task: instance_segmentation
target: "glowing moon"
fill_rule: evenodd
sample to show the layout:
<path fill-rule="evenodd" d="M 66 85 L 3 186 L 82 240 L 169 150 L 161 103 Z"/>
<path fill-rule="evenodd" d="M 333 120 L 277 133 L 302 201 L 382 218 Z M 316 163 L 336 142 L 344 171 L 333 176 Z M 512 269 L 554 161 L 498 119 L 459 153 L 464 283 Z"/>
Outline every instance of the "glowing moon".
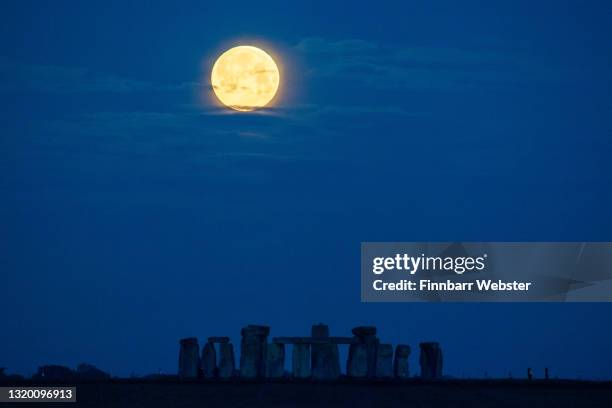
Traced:
<path fill-rule="evenodd" d="M 215 95 L 225 105 L 235 110 L 242 111 L 250 111 L 266 106 L 274 97 L 279 87 L 280 77 L 278 67 L 272 58 L 265 52 L 257 47 L 249 46 L 237 46 L 226 51 L 217 59 L 212 69 L 211 82 Z"/>

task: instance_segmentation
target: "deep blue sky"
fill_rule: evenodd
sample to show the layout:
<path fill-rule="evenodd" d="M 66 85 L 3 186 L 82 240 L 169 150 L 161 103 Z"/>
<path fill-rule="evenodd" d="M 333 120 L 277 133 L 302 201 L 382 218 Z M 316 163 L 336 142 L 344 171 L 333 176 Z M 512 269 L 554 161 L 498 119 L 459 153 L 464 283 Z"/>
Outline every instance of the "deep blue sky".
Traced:
<path fill-rule="evenodd" d="M 567 241 L 612 240 L 612 147 L 612 2 L 457 1 L 383 2 L 162 2 L 3 1 L 0 10 L 0 318 L 0 364 L 11 372 L 32 373 L 39 364 L 90 362 L 117 375 L 176 370 L 178 339 L 188 336 L 230 335 L 237 346 L 241 327 L 249 323 L 271 324 L 273 335 L 306 335 L 312 323 L 327 322 L 335 335 L 347 335 L 354 325 L 375 324 L 383 341 L 411 343 L 434 339 L 443 344 L 447 374 L 462 376 L 520 376 L 529 365 L 539 374 L 548 365 L 553 376 L 612 378 L 612 304 L 361 304 L 359 298 L 359 253 L 361 241 L 424 241 L 428 240 Z M 213 104 L 207 77 L 213 60 L 222 50 L 236 44 L 260 44 L 281 62 L 283 89 L 275 108 L 254 114 L 230 114 Z M 417 354 L 410 359 L 416 372 Z"/>

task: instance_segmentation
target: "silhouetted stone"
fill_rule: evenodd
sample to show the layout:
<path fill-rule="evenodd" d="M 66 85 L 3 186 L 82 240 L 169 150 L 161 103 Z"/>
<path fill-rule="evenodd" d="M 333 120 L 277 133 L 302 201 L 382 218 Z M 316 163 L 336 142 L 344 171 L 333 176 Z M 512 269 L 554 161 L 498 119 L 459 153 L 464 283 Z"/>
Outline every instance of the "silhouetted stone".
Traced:
<path fill-rule="evenodd" d="M 249 325 L 241 330 L 242 337 L 241 344 L 240 375 L 244 378 L 256 378 L 265 376 L 265 360 L 267 341 L 267 337 L 269 333 L 269 327 L 265 326 Z"/>
<path fill-rule="evenodd" d="M 199 347 L 197 338 L 187 338 L 180 340 L 179 363 L 179 368 L 178 373 L 180 379 L 198 378 L 199 366 Z"/>
<path fill-rule="evenodd" d="M 293 344 L 292 357 L 292 373 L 294 378 L 307 378 L 311 376 L 310 360 L 311 358 L 311 348 L 310 344 L 298 344 Z"/>
<path fill-rule="evenodd" d="M 350 344 L 349 351 L 347 363 L 347 376 L 357 378 L 362 378 L 367 376 L 367 348 L 365 344 Z"/>
<path fill-rule="evenodd" d="M 271 378 L 280 378 L 284 376 L 285 349 L 284 344 L 278 343 L 271 343 L 267 345 L 266 356 L 266 377 Z"/>
<path fill-rule="evenodd" d="M 229 337 L 225 336 L 210 336 L 212 337 L 208 337 L 208 342 L 213 343 L 229 343 L 230 340 Z"/>
<path fill-rule="evenodd" d="M 426 379 L 438 379 L 442 377 L 443 361 L 442 352 L 438 342 L 425 342 L 420 344 L 420 356 L 421 378 Z"/>
<path fill-rule="evenodd" d="M 312 350 L 311 361 L 311 374 L 313 379 L 323 379 L 325 380 L 338 378 L 340 375 L 339 354 L 337 345 L 333 344 L 328 344 L 314 345 L 311 346 Z"/>
<path fill-rule="evenodd" d="M 318 379 L 337 379 L 340 375 L 340 370 L 338 346 L 336 344 L 328 343 L 321 344 L 311 344 L 311 373 L 313 378 Z M 327 325 L 319 324 L 314 326 L 313 324 L 311 333 L 313 338 L 322 339 L 329 338 L 329 329 Z"/>
<path fill-rule="evenodd" d="M 372 326 L 359 326 L 352 329 L 352 333 L 356 336 L 362 339 L 364 339 L 367 337 L 374 336 L 378 333 L 376 327 Z"/>
<path fill-rule="evenodd" d="M 410 345 L 397 345 L 395 350 L 394 365 L 394 374 L 396 378 L 409 378 L 409 357 L 411 350 Z"/>
<path fill-rule="evenodd" d="M 200 362 L 200 367 L 202 371 L 204 378 L 215 378 L 217 369 L 216 364 L 216 351 L 213 343 L 207 342 L 204 346 L 202 350 L 202 354 Z"/>
<path fill-rule="evenodd" d="M 312 326 L 311 331 L 311 337 L 318 338 L 326 338 L 330 337 L 329 334 L 329 327 L 324 324 L 320 323 Z"/>
<path fill-rule="evenodd" d="M 346 344 L 361 343 L 358 339 L 354 337 L 338 337 L 336 336 L 323 338 L 307 337 L 294 337 L 274 337 L 271 341 L 275 343 L 290 344 L 325 344 L 329 343 L 336 344 Z"/>
<path fill-rule="evenodd" d="M 234 375 L 235 367 L 234 351 L 232 343 L 221 343 L 219 346 L 219 353 L 220 357 L 219 359 L 218 376 L 221 378 L 230 378 Z"/>
<path fill-rule="evenodd" d="M 77 378 L 85 380 L 93 380 L 97 381 L 110 379 L 110 374 L 103 371 L 90 364 L 85 363 L 81 363 L 77 368 L 76 372 Z"/>
<path fill-rule="evenodd" d="M 378 338 L 376 336 L 377 331 L 375 327 L 371 326 L 360 326 L 352 329 L 352 332 L 355 336 L 358 339 L 364 344 L 366 345 L 367 355 L 367 377 L 372 378 L 376 377 L 376 364 L 377 350 L 379 342 Z"/>
<path fill-rule="evenodd" d="M 376 365 L 376 377 L 381 378 L 389 378 L 393 377 L 393 346 L 390 344 L 379 344 L 377 348 Z"/>

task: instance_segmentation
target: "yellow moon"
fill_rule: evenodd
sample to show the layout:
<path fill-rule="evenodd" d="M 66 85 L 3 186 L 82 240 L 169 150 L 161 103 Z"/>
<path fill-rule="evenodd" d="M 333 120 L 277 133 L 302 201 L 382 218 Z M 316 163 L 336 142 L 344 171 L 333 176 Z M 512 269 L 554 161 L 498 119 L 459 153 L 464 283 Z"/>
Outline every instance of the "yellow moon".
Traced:
<path fill-rule="evenodd" d="M 212 87 L 217 98 L 225 105 L 232 109 L 240 111 L 251 111 L 266 106 L 274 97 L 279 87 L 280 77 L 279 69 L 271 56 L 259 48 L 251 46 L 237 46 L 226 51 L 217 59 L 212 69 L 211 78 Z"/>

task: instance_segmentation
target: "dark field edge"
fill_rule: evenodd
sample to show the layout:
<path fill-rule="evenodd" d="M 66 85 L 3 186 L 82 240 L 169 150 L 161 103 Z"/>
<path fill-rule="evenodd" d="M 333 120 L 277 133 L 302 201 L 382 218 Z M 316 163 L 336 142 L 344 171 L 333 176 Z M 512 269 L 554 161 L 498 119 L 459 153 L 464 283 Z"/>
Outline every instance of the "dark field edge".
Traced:
<path fill-rule="evenodd" d="M 393 386 L 406 386 L 433 385 L 443 387 L 473 387 L 478 388 L 487 387 L 553 389 L 557 388 L 570 389 L 612 389 L 612 380 L 597 381 L 588 380 L 552 379 L 547 380 L 499 379 L 453 379 L 433 380 L 411 379 L 400 380 L 392 379 L 363 379 L 341 378 L 336 380 L 286 379 L 263 379 L 249 380 L 245 379 L 209 380 L 198 379 L 194 380 L 180 380 L 175 378 L 159 379 L 146 379 L 115 378 L 108 380 L 80 380 L 72 381 L 68 380 L 56 381 L 22 380 L 0 381 L 0 386 L 23 386 L 27 387 L 42 386 L 68 386 L 92 384 L 139 385 L 199 385 L 206 386 L 213 385 L 222 387 L 227 386 L 258 384 L 280 384 L 297 385 L 301 384 L 308 385 L 316 384 L 325 385 L 352 385 L 380 387 Z"/>

